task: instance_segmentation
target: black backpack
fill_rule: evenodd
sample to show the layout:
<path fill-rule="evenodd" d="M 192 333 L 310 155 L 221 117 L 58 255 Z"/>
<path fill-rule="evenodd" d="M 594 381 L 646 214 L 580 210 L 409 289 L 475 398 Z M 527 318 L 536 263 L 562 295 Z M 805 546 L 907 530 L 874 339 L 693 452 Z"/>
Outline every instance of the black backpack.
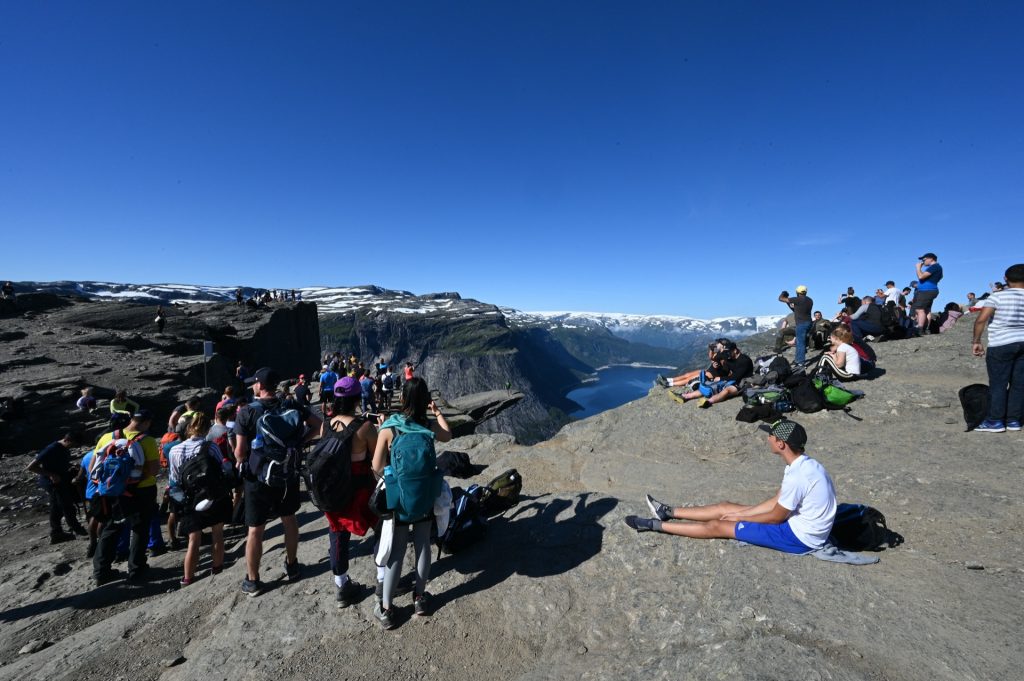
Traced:
<path fill-rule="evenodd" d="M 353 436 L 365 421 L 361 418 L 356 418 L 341 431 L 336 431 L 330 428 L 306 457 L 302 474 L 313 504 L 321 511 L 338 513 L 344 511 L 351 501 L 355 483 L 351 471 L 351 453 Z"/>
<path fill-rule="evenodd" d="M 470 459 L 469 455 L 463 452 L 449 450 L 437 455 L 437 467 L 445 476 L 463 479 L 474 476 L 475 470 Z"/>
<path fill-rule="evenodd" d="M 960 389 L 958 394 L 966 424 L 966 431 L 971 431 L 983 422 L 987 417 L 990 395 L 989 387 L 983 384 L 971 384 Z"/>
<path fill-rule="evenodd" d="M 230 485 L 222 467 L 222 462 L 210 455 L 210 443 L 204 440 L 200 445 L 195 455 L 185 461 L 181 466 L 178 476 L 178 481 L 186 499 L 186 507 L 191 508 L 198 502 L 202 500 L 216 500 L 227 496 L 230 492 Z"/>
<path fill-rule="evenodd" d="M 456 553 L 482 540 L 486 534 L 488 525 L 487 518 L 482 514 L 480 499 L 485 489 L 473 484 L 469 489 L 463 490 L 458 487 L 452 488 L 453 506 L 448 526 L 444 531 L 440 531 L 436 541 L 438 548 L 438 559 L 443 552 L 450 554 Z"/>
<path fill-rule="evenodd" d="M 812 413 L 820 411 L 826 407 L 826 402 L 822 391 L 816 386 L 811 378 L 804 375 L 802 380 L 794 381 L 790 387 L 790 399 L 793 406 L 798 410 L 804 413 Z"/>
<path fill-rule="evenodd" d="M 838 505 L 830 537 L 831 542 L 841 549 L 851 551 L 878 551 L 901 544 L 904 538 L 887 528 L 885 516 L 875 508 L 861 504 L 852 504 L 844 503 Z"/>

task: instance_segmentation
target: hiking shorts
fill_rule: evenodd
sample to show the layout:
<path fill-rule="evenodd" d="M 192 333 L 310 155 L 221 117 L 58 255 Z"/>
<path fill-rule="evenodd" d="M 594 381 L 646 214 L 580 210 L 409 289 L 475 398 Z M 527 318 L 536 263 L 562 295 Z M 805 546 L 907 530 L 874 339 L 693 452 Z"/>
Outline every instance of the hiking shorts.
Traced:
<path fill-rule="evenodd" d="M 932 309 L 932 304 L 937 297 L 939 292 L 938 290 L 927 290 L 923 291 L 919 290 L 915 293 L 911 309 L 914 310 L 923 310 L 927 313 L 930 313 Z"/>
<path fill-rule="evenodd" d="M 729 386 L 735 385 L 735 381 L 729 380 L 719 380 L 714 382 L 702 384 L 698 387 L 699 392 L 705 397 L 710 397 L 719 393 Z"/>
<path fill-rule="evenodd" d="M 300 506 L 300 489 L 298 475 L 283 488 L 273 488 L 256 480 L 246 479 L 244 485 L 245 523 L 247 527 L 256 527 L 264 525 L 273 518 L 295 515 Z"/>
<path fill-rule="evenodd" d="M 770 524 L 742 521 L 735 525 L 735 538 L 739 541 L 788 553 L 803 554 L 813 550 L 798 539 L 787 522 L 779 524 Z"/>

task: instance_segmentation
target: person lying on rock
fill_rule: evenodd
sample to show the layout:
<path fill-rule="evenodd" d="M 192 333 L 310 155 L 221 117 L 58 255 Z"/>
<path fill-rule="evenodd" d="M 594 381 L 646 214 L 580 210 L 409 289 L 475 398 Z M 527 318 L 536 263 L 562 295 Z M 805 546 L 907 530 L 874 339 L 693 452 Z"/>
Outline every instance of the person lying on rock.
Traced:
<path fill-rule="evenodd" d="M 720 363 L 716 360 L 717 356 L 735 346 L 729 339 L 720 338 L 708 344 L 708 359 L 710 363 L 707 369 L 699 369 L 673 377 L 667 378 L 660 374 L 656 375 L 655 380 L 657 384 L 667 388 L 681 386 L 688 386 L 696 380 L 700 379 L 703 371 L 704 381 L 710 383 L 724 378 L 729 372 L 724 362 Z"/>
<path fill-rule="evenodd" d="M 768 432 L 768 444 L 772 453 L 780 457 L 786 465 L 780 490 L 773 497 L 753 506 L 724 502 L 703 506 L 673 508 L 658 501 L 648 494 L 645 499 L 655 518 L 643 518 L 631 515 L 624 519 L 626 524 L 638 532 L 653 531 L 693 538 L 732 538 L 748 543 L 789 553 L 800 554 L 823 548 L 831 532 L 837 505 L 832 480 L 822 465 L 804 453 L 807 437 L 805 429 L 797 422 L 783 419 L 759 428 Z"/>
<path fill-rule="evenodd" d="M 710 383 L 705 382 L 696 390 L 681 395 L 683 401 L 699 398 L 698 407 L 703 408 L 708 408 L 722 401 L 726 400 L 739 394 L 738 384 L 745 378 L 753 375 L 753 363 L 750 357 L 742 353 L 737 346 L 730 341 L 726 350 L 715 357 L 715 364 L 724 371 L 718 379 Z"/>

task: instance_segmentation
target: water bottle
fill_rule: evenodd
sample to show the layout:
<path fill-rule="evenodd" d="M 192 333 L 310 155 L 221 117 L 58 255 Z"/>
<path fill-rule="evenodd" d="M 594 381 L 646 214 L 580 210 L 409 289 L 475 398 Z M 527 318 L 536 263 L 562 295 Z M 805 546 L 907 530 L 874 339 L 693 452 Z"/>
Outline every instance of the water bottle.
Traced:
<path fill-rule="evenodd" d="M 264 445 L 264 439 L 262 434 L 257 434 L 253 440 L 251 449 L 257 454 L 262 453 L 255 450 L 261 450 Z"/>
<path fill-rule="evenodd" d="M 389 509 L 395 509 L 398 505 L 399 491 L 395 474 L 392 466 L 389 465 L 384 468 L 383 476 Z"/>

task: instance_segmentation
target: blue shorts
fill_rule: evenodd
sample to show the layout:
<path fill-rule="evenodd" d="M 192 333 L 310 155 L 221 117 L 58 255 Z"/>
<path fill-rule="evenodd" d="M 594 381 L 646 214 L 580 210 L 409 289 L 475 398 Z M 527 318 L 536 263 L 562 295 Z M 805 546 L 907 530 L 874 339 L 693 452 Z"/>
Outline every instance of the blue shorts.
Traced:
<path fill-rule="evenodd" d="M 701 383 L 698 387 L 699 392 L 705 397 L 711 397 L 711 396 L 719 393 L 727 387 L 735 384 L 735 381 L 729 380 L 721 380 L 710 383 Z"/>
<path fill-rule="evenodd" d="M 751 544 L 794 554 L 802 554 L 814 550 L 801 542 L 795 535 L 787 522 L 779 524 L 766 524 L 753 522 L 741 521 L 735 525 L 735 539 Z"/>

